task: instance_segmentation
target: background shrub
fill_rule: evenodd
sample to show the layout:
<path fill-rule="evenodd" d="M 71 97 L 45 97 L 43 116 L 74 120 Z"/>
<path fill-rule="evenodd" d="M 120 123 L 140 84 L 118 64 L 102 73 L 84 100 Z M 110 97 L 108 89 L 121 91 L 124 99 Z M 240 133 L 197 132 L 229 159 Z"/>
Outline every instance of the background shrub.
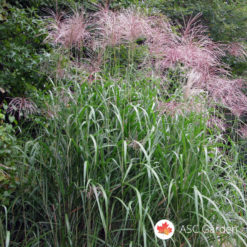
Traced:
<path fill-rule="evenodd" d="M 0 56 L 0 85 L 10 96 L 22 96 L 33 90 L 38 88 L 45 89 L 47 88 L 47 82 L 45 72 L 42 74 L 40 67 L 46 61 L 49 56 L 47 53 L 48 46 L 43 43 L 43 41 L 45 34 L 43 27 L 43 22 L 35 13 L 34 9 L 21 9 L 7 5 L 6 13 L 6 19 L 2 21 L 0 28 L 1 32 L 0 47 L 1 45 Z"/>

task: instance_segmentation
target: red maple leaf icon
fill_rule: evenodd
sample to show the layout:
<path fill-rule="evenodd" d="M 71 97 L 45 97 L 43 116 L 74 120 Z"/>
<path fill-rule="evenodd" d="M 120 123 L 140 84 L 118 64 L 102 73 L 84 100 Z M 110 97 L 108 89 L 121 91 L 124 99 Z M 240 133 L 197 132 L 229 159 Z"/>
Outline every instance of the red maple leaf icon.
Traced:
<path fill-rule="evenodd" d="M 158 232 L 162 234 L 169 235 L 171 232 L 172 234 L 172 228 L 170 228 L 168 223 L 166 222 L 161 225 L 163 226 L 157 226 L 157 228 Z"/>

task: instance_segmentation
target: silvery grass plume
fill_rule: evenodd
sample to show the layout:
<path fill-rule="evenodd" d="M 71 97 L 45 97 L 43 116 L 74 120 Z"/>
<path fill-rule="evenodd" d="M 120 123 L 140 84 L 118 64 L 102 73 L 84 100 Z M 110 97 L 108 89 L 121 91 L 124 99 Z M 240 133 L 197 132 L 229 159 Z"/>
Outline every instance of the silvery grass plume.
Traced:
<path fill-rule="evenodd" d="M 231 43 L 228 44 L 224 46 L 226 47 L 224 47 L 227 52 L 231 55 L 240 59 L 241 60 L 245 60 L 247 56 L 247 52 L 246 47 L 244 47 L 241 43 L 235 42 Z"/>
<path fill-rule="evenodd" d="M 150 24 L 148 18 L 136 11 L 130 9 L 119 13 L 118 20 L 119 20 L 119 24 L 121 28 L 122 41 L 125 42 L 134 42 L 139 38 L 144 38 L 147 34 L 147 33 L 150 29 Z"/>
<path fill-rule="evenodd" d="M 118 12 L 113 12 L 107 8 L 103 8 L 95 14 L 95 19 L 96 19 L 95 23 L 97 27 L 100 34 L 100 38 L 97 46 L 104 46 L 102 47 L 111 46 L 117 46 L 115 45 L 130 43 L 135 41 L 139 38 L 145 37 L 147 33 L 150 26 L 148 18 L 144 16 L 138 12 L 132 9 L 123 10 Z"/>
<path fill-rule="evenodd" d="M 165 31 L 158 32 L 157 28 L 153 33 L 153 42 L 149 42 L 151 52 L 156 56 L 158 67 L 164 70 L 168 68 L 174 67 L 178 64 L 182 64 L 189 72 L 187 73 L 188 81 L 184 88 L 185 97 L 193 95 L 205 91 L 215 102 L 223 104 L 225 107 L 229 108 L 234 115 L 239 116 L 247 111 L 247 98 L 242 91 L 245 83 L 241 80 L 231 80 L 226 76 L 231 76 L 227 66 L 222 62 L 222 58 L 226 55 L 226 52 L 223 45 L 215 42 L 207 36 L 205 27 L 198 22 L 200 14 L 189 20 L 189 21 L 179 35 L 174 35 L 169 32 L 169 28 L 165 28 Z M 229 52 L 238 56 L 245 56 L 244 49 L 236 44 L 232 44 Z"/>
<path fill-rule="evenodd" d="M 67 48 L 71 48 L 73 45 L 79 47 L 82 45 L 86 44 L 90 38 L 90 34 L 87 30 L 88 26 L 88 24 L 85 18 L 85 13 L 82 9 L 80 12 L 74 12 L 73 16 L 67 16 L 64 14 L 60 14 L 52 12 L 52 18 L 50 18 L 47 26 L 48 30 L 48 35 L 47 40 L 51 41 L 51 42 L 56 44 L 60 44 Z"/>
<path fill-rule="evenodd" d="M 121 37 L 120 30 L 118 24 L 118 22 L 117 13 L 111 11 L 107 8 L 104 8 L 95 14 L 96 19 L 95 23 L 99 32 L 99 36 L 98 41 L 96 46 L 100 46 L 102 45 L 104 47 L 108 45 L 114 46 L 120 43 Z"/>
<path fill-rule="evenodd" d="M 157 104 L 157 110 L 161 115 L 164 114 L 170 115 L 173 116 L 177 115 L 181 115 L 186 116 L 184 115 L 192 113 L 205 114 L 203 115 L 208 114 L 207 107 L 206 109 L 205 104 L 202 100 L 202 102 L 198 102 L 193 100 L 182 102 L 178 102 L 174 100 L 173 100 L 169 102 L 164 102 L 158 101 Z"/>
<path fill-rule="evenodd" d="M 247 84 L 241 79 L 230 79 L 225 76 L 221 76 L 216 74 L 209 74 L 205 79 L 204 75 L 194 69 L 187 72 L 187 84 L 183 87 L 184 97 L 186 99 L 190 99 L 192 96 L 196 96 L 202 94 L 206 95 L 208 100 L 207 102 L 212 106 L 215 106 L 215 104 L 220 104 L 224 107 L 228 108 L 234 115 L 239 117 L 247 112 L 247 98 L 243 91 Z"/>
<path fill-rule="evenodd" d="M 116 12 L 111 11 L 108 7 L 103 7 L 92 17 L 93 23 L 90 24 L 96 28 L 91 36 L 88 30 L 89 21 L 85 19 L 85 12 L 77 12 L 72 16 L 53 14 L 53 21 L 50 25 L 48 38 L 54 42 L 59 43 L 68 48 L 74 45 L 79 46 L 83 45 L 101 49 L 98 54 L 98 58 L 92 58 L 91 61 L 101 61 L 104 51 L 107 46 L 116 46 L 122 44 L 127 44 L 135 42 L 139 38 L 146 38 L 150 53 L 155 56 L 155 65 L 162 71 L 176 66 L 181 63 L 188 72 L 188 84 L 184 87 L 186 94 L 191 95 L 199 93 L 203 90 L 215 101 L 222 104 L 230 109 L 232 113 L 238 116 L 247 111 L 247 97 L 242 93 L 243 82 L 227 79 L 230 75 L 229 68 L 222 62 L 222 58 L 228 53 L 242 58 L 246 56 L 246 52 L 240 44 L 236 43 L 225 45 L 215 42 L 207 36 L 207 30 L 199 21 L 201 14 L 199 14 L 189 20 L 183 29 L 178 33 L 174 32 L 172 26 L 168 21 L 158 17 L 148 17 L 135 10 L 131 9 L 123 10 Z M 91 42 L 94 35 L 95 41 Z M 100 67 L 100 63 L 97 67 Z"/>
<path fill-rule="evenodd" d="M 7 113 L 14 116 L 16 113 L 19 120 L 22 116 L 25 118 L 32 114 L 37 113 L 38 109 L 35 103 L 28 99 L 23 97 L 14 97 L 10 102 L 8 106 Z"/>
<path fill-rule="evenodd" d="M 206 87 L 210 94 L 213 99 L 217 102 L 223 104 L 223 106 L 227 107 L 233 114 L 239 117 L 247 112 L 247 98 L 245 94 L 244 94 L 242 90 L 246 83 L 242 80 L 241 79 L 231 80 L 227 78 L 223 78 L 216 76 L 212 76 L 208 82 L 207 83 Z"/>
<path fill-rule="evenodd" d="M 225 132 L 227 128 L 227 124 L 221 119 L 214 116 L 213 116 L 209 118 L 207 122 L 207 127 L 213 129 L 217 129 L 223 132 Z"/>
<path fill-rule="evenodd" d="M 205 77 L 213 71 L 216 72 L 216 70 L 221 73 L 227 72 L 222 67 L 221 57 L 225 55 L 225 52 L 221 49 L 220 45 L 214 42 L 206 35 L 206 31 L 205 27 L 201 25 L 198 21 L 200 15 L 198 15 L 193 18 L 189 20 L 184 29 L 177 35 L 173 34 L 171 28 L 166 28 L 165 32 L 156 28 L 153 33 L 152 39 L 156 41 L 150 43 L 151 52 L 158 57 L 157 62 L 160 68 L 165 69 L 174 66 L 178 63 L 181 63 L 188 68 L 197 70 L 202 73 Z"/>

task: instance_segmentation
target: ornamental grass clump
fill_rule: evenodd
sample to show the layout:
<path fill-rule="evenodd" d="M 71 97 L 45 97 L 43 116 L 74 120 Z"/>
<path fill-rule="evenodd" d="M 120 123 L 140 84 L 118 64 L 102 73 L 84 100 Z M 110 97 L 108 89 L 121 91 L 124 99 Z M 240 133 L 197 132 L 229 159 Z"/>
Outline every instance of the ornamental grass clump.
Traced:
<path fill-rule="evenodd" d="M 206 78 L 212 71 L 216 71 L 217 67 L 219 72 L 226 72 L 221 69 L 222 65 L 220 58 L 225 54 L 218 44 L 212 41 L 206 34 L 205 27 L 198 23 L 198 19 L 200 15 L 198 15 L 191 19 L 180 33 L 181 34 L 176 35 L 172 33 L 171 28 L 166 28 L 165 31 L 157 29 L 154 31 L 152 41 L 150 44 L 151 51 L 158 57 L 157 61 L 160 67 L 164 69 L 169 67 L 176 66 L 177 63 L 181 63 L 188 68 L 193 69 L 199 72 Z"/>
<path fill-rule="evenodd" d="M 227 65 L 223 63 L 222 59 L 229 53 L 243 59 L 246 55 L 244 47 L 237 43 L 225 45 L 213 41 L 207 34 L 207 28 L 200 23 L 200 13 L 189 20 L 181 30 L 174 31 L 174 27 L 169 22 L 163 18 L 155 16 L 145 16 L 139 11 L 132 9 L 112 11 L 106 6 L 90 16 L 86 16 L 84 12 L 75 12 L 74 16 L 54 15 L 55 22 L 49 27 L 49 32 L 48 39 L 52 39 L 54 43 L 59 43 L 68 48 L 73 46 L 86 47 L 88 52 L 82 56 L 78 56 L 77 62 L 79 67 L 84 63 L 84 68 L 89 67 L 89 70 L 99 72 L 103 70 L 107 71 L 113 74 L 117 71 L 122 71 L 129 70 L 132 74 L 135 52 L 137 49 L 138 44 L 136 43 L 139 38 L 143 38 L 143 45 L 148 47 L 149 54 L 143 54 L 143 57 L 147 56 L 149 58 L 143 60 L 142 65 L 136 66 L 136 71 L 148 67 L 154 70 L 159 70 L 163 76 L 168 70 L 177 66 L 182 66 L 186 72 L 187 85 L 182 85 L 186 88 L 184 97 L 204 92 L 211 101 L 209 105 L 220 104 L 224 107 L 229 109 L 234 115 L 239 116 L 247 112 L 247 98 L 243 92 L 245 87 L 245 83 L 239 80 L 232 80 L 230 70 Z M 88 23 L 91 22 L 90 29 Z M 147 66 L 143 66 L 146 62 Z M 80 50 L 79 53 L 84 51 Z"/>
<path fill-rule="evenodd" d="M 25 142 L 17 162 L 19 186 L 5 217 L 1 217 L 0 234 L 8 230 L 12 245 L 34 246 L 41 244 L 45 246 L 69 246 L 114 247 L 125 246 L 160 247 L 162 242 L 154 236 L 153 227 L 157 221 L 164 218 L 173 222 L 176 228 L 173 239 L 167 241 L 167 246 L 195 246 L 199 247 L 210 246 L 220 247 L 225 241 L 237 244 L 234 246 L 246 246 L 247 235 L 245 230 L 247 213 L 244 182 L 237 159 L 237 153 L 232 143 L 232 148 L 228 147 L 221 134 L 213 130 L 208 132 L 207 117 L 200 113 L 194 112 L 174 117 L 164 114 L 157 114 L 155 101 L 158 97 L 158 85 L 150 80 L 144 79 L 140 81 L 113 81 L 108 78 L 91 85 L 74 83 L 54 88 L 45 101 L 52 106 L 59 105 L 60 110 L 53 118 L 48 120 L 37 139 Z M 218 235 L 216 230 L 208 233 L 203 230 L 209 228 L 214 230 L 218 226 L 234 228 L 233 232 Z M 70 98 L 69 106 L 65 105 L 61 97 Z M 187 228 L 194 225 L 197 233 L 192 232 Z M 10 228 L 5 221 L 6 217 L 11 224 Z"/>
<path fill-rule="evenodd" d="M 239 116 L 247 112 L 247 98 L 243 91 L 245 84 L 242 80 L 234 80 L 230 79 L 231 74 L 229 68 L 222 62 L 222 58 L 226 55 L 226 47 L 228 47 L 231 54 L 238 56 L 241 58 L 245 56 L 245 50 L 239 45 L 233 44 L 230 46 L 226 46 L 215 42 L 206 35 L 206 28 L 198 22 L 200 15 L 198 15 L 189 20 L 184 29 L 177 35 L 172 34 L 167 27 L 164 32 L 155 30 L 154 35 L 149 43 L 151 53 L 155 55 L 156 59 L 156 67 L 164 71 L 170 68 L 176 67 L 178 64 L 182 64 L 188 72 L 187 73 L 187 85 L 184 85 L 185 91 L 185 99 L 188 95 L 192 95 L 196 92 L 200 93 L 204 91 L 212 101 L 211 104 L 214 102 L 228 108 L 234 115 Z"/>
<path fill-rule="evenodd" d="M 62 45 L 63 46 L 67 48 L 72 48 L 70 47 L 75 46 L 80 47 L 85 45 L 90 37 L 88 30 L 88 24 L 85 18 L 85 13 L 82 9 L 81 11 L 77 11 L 71 16 L 70 16 L 63 14 L 52 13 L 52 17 L 48 23 L 47 27 L 48 29 L 48 33 L 47 40 L 48 40 L 53 43 Z"/>
<path fill-rule="evenodd" d="M 99 34 L 100 32 L 99 46 L 115 46 L 121 44 L 126 44 L 134 42 L 139 38 L 145 38 L 149 29 L 150 29 L 150 24 L 148 18 L 136 11 L 132 9 L 123 10 L 118 12 L 114 12 L 106 8 L 104 8 L 95 14 L 96 20 L 96 24 L 98 28 Z"/>

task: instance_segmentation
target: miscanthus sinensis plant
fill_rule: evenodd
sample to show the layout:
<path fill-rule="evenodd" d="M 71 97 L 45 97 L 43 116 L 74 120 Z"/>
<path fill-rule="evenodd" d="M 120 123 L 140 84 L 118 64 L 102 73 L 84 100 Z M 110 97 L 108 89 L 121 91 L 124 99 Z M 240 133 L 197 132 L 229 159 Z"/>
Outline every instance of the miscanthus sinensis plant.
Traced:
<path fill-rule="evenodd" d="M 49 32 L 48 31 L 48 35 L 46 39 L 55 43 L 56 44 L 60 44 L 65 47 L 67 48 L 71 48 L 74 46 L 80 47 L 85 45 L 86 40 L 89 38 L 89 33 L 87 29 L 89 24 L 85 18 L 85 13 L 82 9 L 81 11 L 75 11 L 73 16 L 68 16 L 64 13 L 55 13 L 51 11 L 52 19 L 48 19 L 48 23 L 47 27 Z"/>
<path fill-rule="evenodd" d="M 170 24 L 168 20 L 163 17 L 142 14 L 141 10 L 131 9 L 112 12 L 108 7 L 104 7 L 92 15 L 86 15 L 84 11 L 77 12 L 72 16 L 65 16 L 61 18 L 55 14 L 54 20 L 52 26 L 49 22 L 48 29 L 49 33 L 48 37 L 52 42 L 59 43 L 65 47 L 78 46 L 85 52 L 85 47 L 92 51 L 90 59 L 84 59 L 87 65 L 89 62 L 93 68 L 91 71 L 99 71 L 112 64 L 109 60 L 109 56 L 106 55 L 109 49 L 113 49 L 114 54 L 112 58 L 114 61 L 113 67 L 116 67 L 120 57 L 116 55 L 124 51 L 123 46 L 127 46 L 128 50 L 126 57 L 128 63 L 133 65 L 134 59 L 134 50 L 141 46 L 146 46 L 150 52 L 143 54 L 143 61 L 135 68 L 139 69 L 148 68 L 163 75 L 169 70 L 179 65 L 183 67 L 186 72 L 184 76 L 188 79 L 187 90 L 187 94 L 194 94 L 195 90 L 203 91 L 209 96 L 210 104 L 219 103 L 229 110 L 238 117 L 246 113 L 247 98 L 243 92 L 243 88 L 245 88 L 245 82 L 238 79 L 232 80 L 230 70 L 221 60 L 229 53 L 242 59 L 246 58 L 246 52 L 243 46 L 237 43 L 227 44 L 223 44 L 215 42 L 207 35 L 207 28 L 200 23 L 200 14 L 191 19 L 179 30 L 174 31 L 176 28 Z M 83 55 L 78 63 L 83 63 Z M 140 45 L 137 44 L 140 39 L 142 40 Z M 97 65 L 95 70 L 93 64 Z"/>
<path fill-rule="evenodd" d="M 44 97 L 47 113 L 37 139 L 23 143 L 20 155 L 16 161 L 18 187 L 8 208 L 4 206 L 1 210 L 0 219 L 0 245 L 23 246 L 129 246 L 159 246 L 163 243 L 154 237 L 153 226 L 159 219 L 166 218 L 172 221 L 176 228 L 174 237 L 166 242 L 166 246 L 246 246 L 246 165 L 239 162 L 239 147 L 224 133 L 227 127 L 219 116 L 210 113 L 212 107 L 219 103 L 230 109 L 232 113 L 238 116 L 246 111 L 246 96 L 241 92 L 245 82 L 231 79 L 230 70 L 221 62 L 227 51 L 243 58 L 245 54 L 241 46 L 236 45 L 228 46 L 216 43 L 207 36 L 204 28 L 198 21 L 199 16 L 191 19 L 183 29 L 174 31 L 175 27 L 161 17 L 145 15 L 133 10 L 121 10 L 113 12 L 106 8 L 90 15 L 81 10 L 73 16 L 66 15 L 62 16 L 55 15 L 48 28 L 49 34 L 47 40 L 60 47 L 59 51 L 69 55 L 70 64 L 78 65 L 76 75 L 72 74 L 67 81 L 63 75 L 63 82 L 57 81 L 50 95 Z M 104 70 L 107 64 L 116 68 L 119 60 L 118 53 L 123 48 L 127 47 L 126 61 L 132 65 L 134 51 L 143 46 L 149 50 L 143 66 L 138 67 L 136 71 L 127 69 L 125 79 L 111 78 Z M 181 81 L 176 79 L 176 83 L 181 87 L 172 95 L 163 93 L 169 72 L 178 68 L 182 71 Z M 215 229 L 222 227 L 233 229 L 230 233 L 213 231 L 209 233 L 202 230 L 205 225 Z M 80 75 L 81 65 L 85 62 L 92 65 L 91 74 L 85 79 L 85 70 Z M 109 63 L 106 53 L 113 48 L 113 63 Z M 142 73 L 142 79 L 130 80 L 130 74 L 133 78 Z M 196 226 L 197 233 L 189 230 L 186 226 Z M 154 75 L 159 73 L 159 80 L 154 81 Z M 244 138 L 244 125 L 240 129 Z M 75 51 L 81 55 L 75 57 Z M 90 57 L 85 51 L 90 51 Z"/>
<path fill-rule="evenodd" d="M 11 246 L 39 246 L 89 246 L 93 247 L 108 246 L 138 246 L 142 247 L 161 246 L 162 242 L 154 236 L 153 225 L 162 218 L 170 219 L 175 225 L 176 229 L 174 237 L 166 242 L 166 246 L 221 246 L 232 243 L 232 246 L 246 246 L 246 188 L 244 182 L 243 168 L 238 164 L 238 153 L 234 144 L 229 148 L 221 133 L 207 126 L 208 115 L 195 112 L 174 115 L 160 114 L 156 102 L 159 96 L 159 84 L 149 78 L 136 81 L 114 81 L 106 78 L 97 81 L 93 84 L 84 83 L 80 85 L 76 83 L 64 86 L 56 87 L 46 100 L 50 108 L 58 109 L 50 118 L 37 139 L 25 143 L 22 153 L 17 162 L 20 185 L 13 201 L 9 208 L 2 211 L 5 217 L 1 217 L 0 232 L 10 240 Z M 215 229 L 220 226 L 235 227 L 230 234 L 214 232 L 210 233 L 202 231 L 205 224 Z M 197 225 L 198 233 L 183 230 L 187 225 Z"/>

